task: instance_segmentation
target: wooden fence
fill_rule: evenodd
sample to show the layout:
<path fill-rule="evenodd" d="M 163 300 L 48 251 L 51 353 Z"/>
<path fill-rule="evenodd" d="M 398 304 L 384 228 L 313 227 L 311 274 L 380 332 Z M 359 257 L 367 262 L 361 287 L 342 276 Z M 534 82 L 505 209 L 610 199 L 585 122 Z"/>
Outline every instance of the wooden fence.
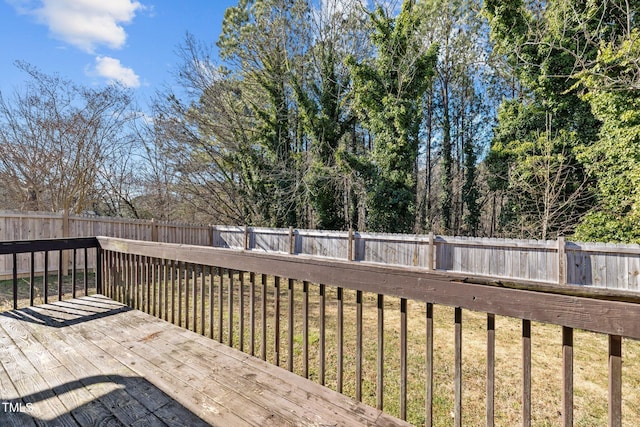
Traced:
<path fill-rule="evenodd" d="M 415 267 L 513 280 L 555 284 L 567 284 L 633 291 L 640 290 L 640 245 L 569 242 L 564 239 L 542 241 L 530 240 L 475 238 L 428 235 L 415 235 L 307 230 L 228 226 L 214 226 L 212 240 L 214 247 L 242 249 L 256 251 L 296 254 Z"/>
<path fill-rule="evenodd" d="M 317 230 L 268 228 L 240 226 L 211 226 L 92 216 L 77 216 L 49 213 L 0 212 L 0 241 L 103 236 L 140 240 L 242 249 L 260 252 L 274 252 L 416 267 L 518 281 L 526 281 L 550 284 L 565 284 L 631 291 L 640 291 L 640 245 L 569 242 L 563 238 L 548 241 L 476 238 L 427 235 L 413 235 Z M 11 272 L 11 259 L 0 257 L 0 278 L 6 278 Z M 19 259 L 18 271 L 24 275 L 29 269 L 29 257 L 25 255 Z M 51 271 L 55 271 L 60 263 L 53 255 L 49 260 Z M 37 268 L 41 268 L 44 254 L 35 254 Z M 62 265 L 71 270 L 71 259 L 64 259 Z M 95 260 L 89 259 L 90 268 L 95 265 Z M 76 261 L 83 264 L 81 255 Z"/>
<path fill-rule="evenodd" d="M 77 216 L 66 213 L 26 212 L 0 212 L 0 241 L 34 240 L 105 236 L 141 240 L 210 246 L 212 233 L 210 226 L 156 221 L 94 216 Z M 61 264 L 67 274 L 73 267 L 73 261 L 67 252 L 56 253 L 52 252 L 47 261 L 48 272 L 57 272 Z M 30 254 L 20 254 L 17 261 L 18 274 L 23 277 L 29 273 L 31 262 Z M 12 259 L 7 256 L 0 256 L 0 279 L 7 279 L 12 273 Z M 34 256 L 35 269 L 38 273 L 44 271 L 44 253 L 38 251 Z M 95 254 L 89 253 L 87 263 L 90 268 L 95 268 Z M 84 266 L 84 254 L 79 253 L 76 262 L 76 266 Z M 59 256 L 64 257 L 60 264 Z"/>

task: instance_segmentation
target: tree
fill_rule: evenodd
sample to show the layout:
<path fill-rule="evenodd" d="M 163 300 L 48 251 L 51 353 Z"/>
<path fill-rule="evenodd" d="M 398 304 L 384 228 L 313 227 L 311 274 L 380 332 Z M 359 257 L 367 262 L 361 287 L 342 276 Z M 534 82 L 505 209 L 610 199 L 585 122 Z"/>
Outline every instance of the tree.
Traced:
<path fill-rule="evenodd" d="M 628 83 L 637 78 L 637 61 L 640 56 L 639 29 L 635 28 L 624 41 L 607 43 L 602 45 L 595 65 L 581 74 L 581 83 L 588 91 L 584 93 L 583 98 L 588 101 L 595 115 L 603 124 L 600 130 L 598 139 L 592 146 L 583 148 L 579 154 L 579 159 L 585 163 L 589 172 L 597 181 L 597 204 L 583 219 L 576 229 L 576 238 L 591 241 L 635 242 L 640 244 L 640 231 L 638 227 L 640 220 L 640 88 Z"/>
<path fill-rule="evenodd" d="M 371 41 L 377 50 L 375 58 L 369 62 L 358 62 L 352 57 L 347 60 L 353 76 L 354 106 L 364 126 L 372 132 L 375 141 L 370 161 L 362 162 L 361 169 L 366 176 L 367 188 L 367 228 L 374 231 L 407 232 L 413 229 L 416 210 L 416 160 L 418 152 L 418 138 L 421 120 L 420 100 L 429 86 L 437 56 L 437 46 L 433 45 L 424 51 L 417 37 L 417 18 L 412 1 L 404 1 L 399 15 L 395 18 L 390 17 L 381 6 L 369 15 L 372 25 Z"/>
<path fill-rule="evenodd" d="M 252 113 L 250 143 L 247 147 L 251 161 L 243 162 L 249 169 L 245 171 L 255 190 L 261 192 L 257 199 L 260 203 L 259 211 L 263 213 L 265 223 L 272 226 L 297 226 L 304 223 L 304 207 L 300 152 L 302 151 L 295 112 L 292 85 L 292 74 L 296 68 L 294 62 L 303 54 L 304 38 L 299 37 L 300 29 L 308 18 L 309 12 L 308 3 L 303 0 L 241 0 L 236 7 L 227 8 L 223 22 L 223 30 L 217 44 L 222 58 L 238 83 L 243 101 Z"/>
<path fill-rule="evenodd" d="M 485 12 L 490 22 L 492 39 L 497 52 L 505 57 L 512 70 L 513 76 L 519 83 L 519 91 L 512 93 L 515 97 L 504 101 L 498 116 L 498 125 L 494 131 L 491 150 L 486 160 L 489 170 L 493 175 L 490 181 L 492 191 L 497 192 L 518 188 L 510 180 L 514 175 L 509 173 L 521 163 L 532 165 L 549 155 L 564 159 L 562 164 L 573 173 L 566 179 L 558 180 L 558 197 L 553 198 L 559 205 L 549 208 L 550 212 L 564 211 L 565 200 L 588 200 L 592 185 L 586 185 L 586 173 L 575 154 L 579 146 L 587 147 L 595 141 L 600 124 L 585 101 L 581 99 L 575 85 L 576 57 L 571 53 L 588 44 L 582 37 L 583 33 L 571 16 L 562 12 L 568 2 L 502 2 L 490 0 L 485 3 Z M 538 202 L 535 198 L 523 199 L 544 192 L 544 184 L 542 188 L 520 194 L 515 191 L 508 191 L 500 222 L 504 234 L 520 236 L 523 230 L 519 225 L 527 222 L 526 217 L 528 207 L 536 206 Z M 562 215 L 546 219 L 560 222 L 549 224 L 544 223 L 545 216 L 536 216 L 544 222 L 533 224 L 537 229 L 570 232 L 588 208 L 587 203 L 577 203 L 568 223 Z M 595 55 L 595 50 L 590 46 L 582 51 L 581 57 L 587 60 Z M 523 144 L 522 150 L 515 149 L 514 144 Z"/>
<path fill-rule="evenodd" d="M 57 211 L 62 210 L 79 213 L 85 210 L 98 210 L 104 199 L 113 194 L 112 189 L 119 186 L 131 170 L 121 165 L 133 166 L 128 161 L 136 141 L 129 127 L 137 118 L 131 111 L 132 101 L 129 92 L 119 86 L 111 85 L 99 89 L 82 87 L 56 75 L 46 75 L 28 63 L 20 62 L 16 65 L 30 77 L 23 91 L 16 91 L 11 99 L 6 99 L 0 92 L 0 177 L 6 190 L 4 204 L 25 210 Z"/>

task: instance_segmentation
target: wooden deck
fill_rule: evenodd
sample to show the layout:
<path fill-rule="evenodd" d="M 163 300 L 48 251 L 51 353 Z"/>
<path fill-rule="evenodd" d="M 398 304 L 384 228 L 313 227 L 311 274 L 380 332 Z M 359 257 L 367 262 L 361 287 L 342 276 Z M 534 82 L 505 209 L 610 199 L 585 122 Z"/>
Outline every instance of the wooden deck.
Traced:
<path fill-rule="evenodd" d="M 59 426 L 179 426 L 310 425 L 317 426 L 358 425 L 401 426 L 406 423 L 280 368 L 116 302 L 101 295 L 82 298 L 0 313 L 0 412 L 0 425 L 22 427 L 32 425 Z"/>

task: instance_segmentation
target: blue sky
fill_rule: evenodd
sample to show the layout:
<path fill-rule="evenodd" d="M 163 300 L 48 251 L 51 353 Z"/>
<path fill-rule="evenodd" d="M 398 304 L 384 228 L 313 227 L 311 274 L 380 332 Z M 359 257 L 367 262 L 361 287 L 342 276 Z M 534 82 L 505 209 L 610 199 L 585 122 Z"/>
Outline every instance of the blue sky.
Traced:
<path fill-rule="evenodd" d="M 26 75 L 15 67 L 15 60 L 22 60 L 34 65 L 47 74 L 57 74 L 87 86 L 103 85 L 114 79 L 135 90 L 141 103 L 146 103 L 156 90 L 173 81 L 172 73 L 180 62 L 174 50 L 184 41 L 187 30 L 198 40 L 214 44 L 220 34 L 223 15 L 227 7 L 237 4 L 236 0 L 0 0 L 0 89 L 5 97 L 26 80 Z"/>

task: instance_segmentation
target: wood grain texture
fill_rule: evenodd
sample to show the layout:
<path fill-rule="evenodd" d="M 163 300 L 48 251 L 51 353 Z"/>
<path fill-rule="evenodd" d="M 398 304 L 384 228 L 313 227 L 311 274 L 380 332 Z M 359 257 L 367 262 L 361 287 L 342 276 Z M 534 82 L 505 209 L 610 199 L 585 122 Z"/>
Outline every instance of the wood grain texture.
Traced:
<path fill-rule="evenodd" d="M 122 240 L 99 237 L 99 241 L 105 249 L 184 261 L 188 260 L 208 265 L 214 260 L 218 266 L 318 283 L 325 283 L 340 287 L 376 293 L 419 301 L 435 303 L 483 312 L 610 334 L 640 339 L 640 296 L 626 293 L 565 286 L 547 286 L 528 282 L 506 283 L 472 276 L 428 271 L 423 269 L 311 258 L 300 256 L 254 253 L 216 248 Z M 617 301 L 613 299 L 621 299 L 629 301 Z"/>
<path fill-rule="evenodd" d="M 202 336 L 136 310 L 129 309 L 103 296 L 91 296 L 0 314 L 0 377 L 3 398 L 38 405 L 33 414 L 16 414 L 2 418 L 0 424 L 26 426 L 38 424 L 73 426 L 84 425 L 133 426 L 157 425 L 166 426 L 246 425 L 251 426 L 352 425 L 409 426 L 404 422 L 301 377 Z"/>

